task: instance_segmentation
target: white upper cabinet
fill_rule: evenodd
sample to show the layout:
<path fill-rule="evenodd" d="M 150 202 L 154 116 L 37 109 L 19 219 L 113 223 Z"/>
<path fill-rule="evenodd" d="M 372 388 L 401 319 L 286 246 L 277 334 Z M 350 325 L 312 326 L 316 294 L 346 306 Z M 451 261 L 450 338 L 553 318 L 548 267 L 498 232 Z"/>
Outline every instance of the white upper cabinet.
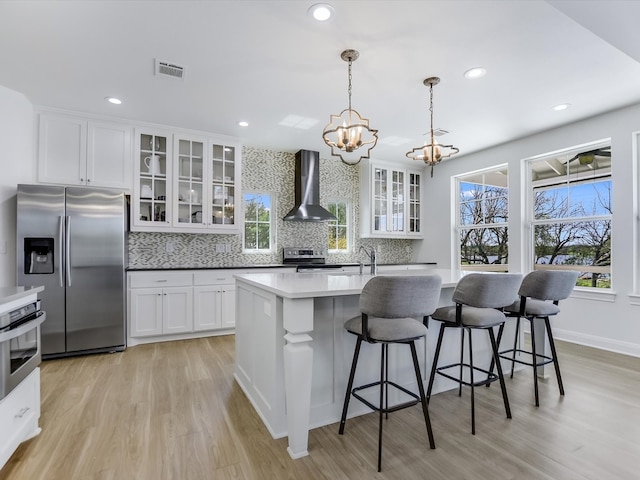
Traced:
<path fill-rule="evenodd" d="M 422 238 L 421 220 L 422 172 L 418 170 L 409 169 L 399 165 L 391 165 L 379 162 L 365 160 L 360 163 L 361 193 L 361 238 Z"/>
<path fill-rule="evenodd" d="M 83 117 L 49 112 L 39 112 L 38 182 L 71 185 L 80 185 L 118 188 L 130 190 L 132 177 L 131 158 L 131 143 L 132 129 L 129 125 L 95 120 Z"/>
<path fill-rule="evenodd" d="M 236 214 L 236 203 L 239 199 L 240 183 L 240 145 L 234 142 L 210 136 L 200 136 L 187 133 L 172 133 L 138 129 L 136 133 L 136 167 L 134 185 L 132 231 L 177 231 L 195 233 L 239 233 L 241 224 Z"/>

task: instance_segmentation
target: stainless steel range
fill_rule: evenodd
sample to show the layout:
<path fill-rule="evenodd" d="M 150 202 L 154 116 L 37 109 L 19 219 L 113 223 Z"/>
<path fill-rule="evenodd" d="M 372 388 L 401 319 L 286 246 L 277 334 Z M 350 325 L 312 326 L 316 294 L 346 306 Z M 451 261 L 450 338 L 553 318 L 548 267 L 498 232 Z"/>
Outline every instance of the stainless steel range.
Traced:
<path fill-rule="evenodd" d="M 297 265 L 296 272 L 310 272 L 326 270 L 339 271 L 343 269 L 341 265 L 326 263 L 326 251 L 321 249 L 316 249 L 309 247 L 284 247 L 283 252 L 283 264 L 293 264 Z"/>

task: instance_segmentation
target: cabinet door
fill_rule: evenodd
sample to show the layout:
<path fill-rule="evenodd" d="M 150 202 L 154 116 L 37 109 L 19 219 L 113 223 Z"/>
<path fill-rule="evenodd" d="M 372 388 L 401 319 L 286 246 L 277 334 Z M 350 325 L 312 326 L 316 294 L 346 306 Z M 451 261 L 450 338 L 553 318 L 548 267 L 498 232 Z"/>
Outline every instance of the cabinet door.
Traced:
<path fill-rule="evenodd" d="M 223 285 L 221 292 L 221 324 L 222 328 L 235 328 L 235 316 L 236 306 L 235 299 L 236 287 L 234 283 L 229 285 Z"/>
<path fill-rule="evenodd" d="M 208 200 L 207 192 L 204 186 L 204 157 L 206 153 L 206 142 L 202 138 L 182 136 L 175 136 L 174 141 L 173 196 L 171 200 L 174 206 L 173 213 L 172 226 L 180 228 L 184 227 L 189 229 L 198 228 L 206 229 L 207 219 L 204 210 Z"/>
<path fill-rule="evenodd" d="M 133 337 L 153 336 L 162 334 L 162 320 L 163 300 L 162 289 L 148 288 L 130 289 L 130 298 L 131 304 L 130 309 L 131 313 L 130 324 L 130 335 Z"/>
<path fill-rule="evenodd" d="M 198 286 L 194 287 L 194 331 L 211 330 L 221 328 L 221 318 L 220 314 L 221 302 L 221 286 Z"/>
<path fill-rule="evenodd" d="M 86 185 L 87 120 L 70 116 L 46 113 L 41 113 L 39 123 L 38 177 L 39 181 L 45 183 L 53 183 L 69 185 Z"/>
<path fill-rule="evenodd" d="M 162 303 L 163 309 L 163 323 L 162 333 L 167 334 L 190 332 L 193 330 L 193 287 L 175 287 L 173 288 L 167 288 L 163 289 Z"/>
<path fill-rule="evenodd" d="M 163 132 L 136 130 L 136 152 L 134 161 L 135 167 L 134 172 L 135 176 L 132 203 L 133 214 L 132 225 L 135 231 L 137 226 L 142 231 L 166 230 L 170 225 L 171 217 L 171 186 L 170 182 L 171 174 L 171 147 L 170 134 Z"/>
<path fill-rule="evenodd" d="M 240 201 L 238 197 L 240 190 L 240 148 L 235 145 L 210 143 L 210 157 L 208 163 L 208 184 L 207 199 L 209 200 L 206 221 L 213 230 L 234 232 L 239 231 L 240 221 L 236 214 L 236 203 Z"/>
<path fill-rule="evenodd" d="M 119 124 L 88 121 L 87 173 L 87 185 L 118 188 L 130 190 L 132 182 L 131 147 L 132 130 L 129 126 Z"/>
<path fill-rule="evenodd" d="M 410 233 L 420 234 L 421 230 L 421 173 L 408 172 L 408 186 L 409 190 L 408 195 L 408 220 L 407 231 Z"/>
<path fill-rule="evenodd" d="M 386 168 L 373 167 L 372 186 L 372 224 L 371 228 L 372 232 L 381 233 L 386 233 L 388 229 L 388 206 L 389 202 L 388 187 L 388 178 L 389 172 Z"/>

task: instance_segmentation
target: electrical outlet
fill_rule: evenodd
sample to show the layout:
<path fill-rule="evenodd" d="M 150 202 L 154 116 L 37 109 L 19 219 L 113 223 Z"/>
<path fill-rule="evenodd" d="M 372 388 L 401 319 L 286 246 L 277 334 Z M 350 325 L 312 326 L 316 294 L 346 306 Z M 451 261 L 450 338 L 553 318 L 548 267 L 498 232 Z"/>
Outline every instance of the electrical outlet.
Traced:
<path fill-rule="evenodd" d="M 377 245 L 376 248 L 376 252 L 379 254 L 383 253 L 382 252 L 382 247 L 381 245 Z"/>
<path fill-rule="evenodd" d="M 220 243 L 217 243 L 216 246 L 216 253 L 225 253 L 225 245 Z"/>
<path fill-rule="evenodd" d="M 174 252 L 174 246 L 173 242 L 167 241 L 165 247 L 165 251 L 170 254 Z"/>
<path fill-rule="evenodd" d="M 231 253 L 232 251 L 232 245 L 230 244 L 225 244 L 225 249 L 226 253 Z"/>

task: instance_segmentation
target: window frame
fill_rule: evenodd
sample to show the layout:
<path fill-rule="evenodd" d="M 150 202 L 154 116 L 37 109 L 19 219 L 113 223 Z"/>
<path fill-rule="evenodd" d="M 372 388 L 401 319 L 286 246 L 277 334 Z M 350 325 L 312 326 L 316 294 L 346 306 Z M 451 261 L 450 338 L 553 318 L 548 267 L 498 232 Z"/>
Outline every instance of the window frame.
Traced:
<path fill-rule="evenodd" d="M 603 139 L 597 141 L 570 147 L 529 158 L 524 160 L 526 184 L 525 227 L 528 233 L 524 237 L 526 244 L 524 255 L 525 263 L 530 271 L 548 269 L 568 269 L 582 272 L 589 271 L 588 265 L 582 264 L 577 265 L 557 264 L 548 265 L 535 263 L 536 248 L 535 237 L 536 226 L 543 225 L 566 225 L 587 222 L 610 221 L 610 245 L 613 234 L 613 212 L 606 214 L 575 216 L 568 215 L 563 217 L 536 219 L 534 210 L 535 206 L 536 191 L 547 190 L 563 185 L 569 190 L 573 186 L 601 182 L 606 179 L 610 182 L 609 205 L 613 199 L 613 172 L 611 166 L 606 170 L 589 178 L 577 178 L 573 181 L 569 180 L 555 183 L 549 179 L 544 186 L 542 181 L 539 187 L 535 189 L 533 175 L 533 164 L 538 162 L 551 160 L 563 155 L 569 157 L 581 152 L 602 148 L 611 148 L 611 139 Z M 606 301 L 613 301 L 615 294 L 613 290 L 613 249 L 611 245 L 610 250 L 609 272 L 609 287 L 595 287 L 583 285 L 576 285 L 572 296 Z M 598 267 L 594 266 L 591 270 L 595 272 Z M 569 176 L 570 172 L 566 172 L 565 179 Z M 566 197 L 570 202 L 570 196 Z"/>
<path fill-rule="evenodd" d="M 508 171 L 510 166 L 506 163 L 474 171 L 467 172 L 454 176 L 455 194 L 454 209 L 455 207 L 454 224 L 454 228 L 455 242 L 453 242 L 455 265 L 462 270 L 504 272 L 508 271 L 509 267 L 508 261 L 509 257 L 509 241 L 506 242 L 506 247 L 507 263 L 493 264 L 461 264 L 462 252 L 461 235 L 464 230 L 476 230 L 505 228 L 508 240 L 509 228 L 509 180 Z M 472 183 L 478 185 L 482 185 L 483 191 L 488 186 L 500 187 L 505 189 L 506 215 L 504 221 L 500 222 L 463 224 L 461 210 L 464 202 L 461 202 L 461 183 Z M 503 171 L 506 179 L 506 184 L 504 187 L 487 182 L 486 177 L 487 174 L 498 173 L 502 174 Z M 482 182 L 470 181 L 470 177 L 482 175 Z M 485 199 L 484 194 L 480 200 L 484 203 Z"/>
<path fill-rule="evenodd" d="M 274 212 L 276 212 L 276 192 L 254 191 L 244 191 L 242 195 L 243 218 L 242 231 L 242 252 L 248 254 L 270 254 L 274 252 L 275 246 L 276 225 Z M 264 196 L 268 196 L 270 200 L 269 231 L 269 249 L 251 248 L 246 248 L 246 227 L 247 223 L 254 223 L 257 225 L 261 223 L 257 220 L 254 222 L 247 221 L 247 195 Z"/>
<path fill-rule="evenodd" d="M 351 246 L 353 234 L 352 233 L 353 228 L 352 211 L 351 200 L 344 198 L 339 198 L 332 198 L 327 201 L 327 210 L 331 211 L 329 207 L 333 204 L 345 204 L 346 225 L 341 225 L 337 224 L 337 220 L 335 221 L 331 220 L 327 222 L 327 253 L 336 253 L 340 254 L 348 253 L 352 250 Z M 336 223 L 336 227 L 343 226 L 346 230 L 346 249 L 329 249 L 330 230 L 332 223 Z"/>

